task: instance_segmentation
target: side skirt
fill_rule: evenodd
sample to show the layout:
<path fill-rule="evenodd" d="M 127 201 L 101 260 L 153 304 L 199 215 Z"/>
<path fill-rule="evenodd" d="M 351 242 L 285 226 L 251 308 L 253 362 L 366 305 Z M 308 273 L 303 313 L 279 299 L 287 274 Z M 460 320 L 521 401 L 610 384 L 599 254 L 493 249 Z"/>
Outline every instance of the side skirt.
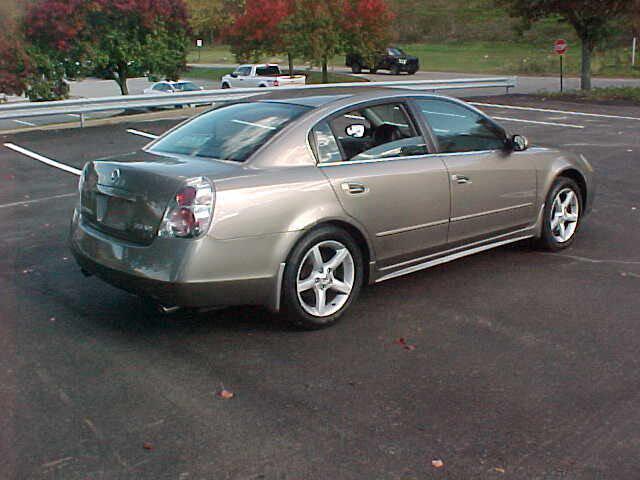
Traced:
<path fill-rule="evenodd" d="M 432 259 L 410 266 L 401 269 L 391 273 L 382 276 L 376 279 L 375 283 L 379 283 L 390 279 L 406 275 L 418 271 L 442 264 L 450 262 L 457 259 L 485 251 L 505 245 L 534 237 L 533 232 L 521 235 L 503 240 L 495 241 L 464 250 L 458 249 L 453 253 L 436 258 L 432 258 L 439 254 L 431 255 Z M 532 230 L 528 228 L 527 230 Z"/>

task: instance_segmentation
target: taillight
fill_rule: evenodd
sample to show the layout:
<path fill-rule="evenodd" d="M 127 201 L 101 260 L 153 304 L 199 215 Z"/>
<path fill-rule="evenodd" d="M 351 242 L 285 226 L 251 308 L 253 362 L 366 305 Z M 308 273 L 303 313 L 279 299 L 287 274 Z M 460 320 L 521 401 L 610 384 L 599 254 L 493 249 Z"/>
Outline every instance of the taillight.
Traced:
<path fill-rule="evenodd" d="M 174 195 L 165 212 L 158 234 L 161 237 L 196 238 L 205 234 L 208 230 L 212 220 L 215 195 L 212 183 L 203 177 L 189 179 L 182 188 Z"/>
<path fill-rule="evenodd" d="M 276 80 L 273 82 L 273 86 L 278 87 L 280 85 L 278 80 Z"/>

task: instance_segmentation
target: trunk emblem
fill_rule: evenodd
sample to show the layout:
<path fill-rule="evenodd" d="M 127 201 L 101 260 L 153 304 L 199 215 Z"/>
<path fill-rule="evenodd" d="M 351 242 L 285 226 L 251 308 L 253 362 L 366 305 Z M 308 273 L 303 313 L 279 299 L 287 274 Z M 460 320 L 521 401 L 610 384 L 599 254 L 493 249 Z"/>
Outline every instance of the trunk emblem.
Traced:
<path fill-rule="evenodd" d="M 111 179 L 113 182 L 117 182 L 120 178 L 121 174 L 120 170 L 117 167 L 111 174 Z"/>

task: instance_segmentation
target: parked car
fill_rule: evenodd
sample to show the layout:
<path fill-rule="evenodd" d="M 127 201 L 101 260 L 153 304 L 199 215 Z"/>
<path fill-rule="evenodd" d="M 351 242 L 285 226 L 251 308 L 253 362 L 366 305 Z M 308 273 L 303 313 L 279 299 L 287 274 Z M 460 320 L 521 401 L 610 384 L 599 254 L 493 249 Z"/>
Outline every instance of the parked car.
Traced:
<path fill-rule="evenodd" d="M 221 88 L 225 89 L 230 88 L 243 88 L 272 87 L 298 85 L 305 85 L 307 78 L 303 75 L 297 75 L 291 76 L 282 74 L 278 65 L 272 64 L 255 64 L 251 65 L 240 65 L 235 71 L 230 74 L 223 76 L 221 80 Z"/>
<path fill-rule="evenodd" d="M 163 93 L 170 94 L 178 92 L 182 92 L 195 91 L 203 90 L 203 88 L 190 81 L 161 81 L 155 83 L 143 91 L 144 94 L 158 94 Z"/>
<path fill-rule="evenodd" d="M 556 252 L 571 245 L 594 199 L 593 169 L 583 156 L 548 148 L 529 148 L 524 136 L 511 136 L 489 116 L 458 100 L 434 95 L 406 93 L 371 92 L 354 95 L 332 95 L 229 103 L 190 119 L 134 154 L 86 164 L 79 182 L 79 202 L 72 219 L 70 245 L 80 268 L 114 285 L 167 306 L 198 307 L 245 304 L 262 305 L 285 313 L 294 324 L 311 329 L 333 324 L 350 308 L 364 284 L 373 284 L 514 242 L 533 238 L 539 247 Z"/>
<path fill-rule="evenodd" d="M 364 70 L 368 70 L 374 74 L 379 70 L 389 70 L 392 74 L 397 75 L 406 72 L 411 75 L 415 74 L 419 69 L 419 58 L 406 54 L 403 50 L 397 47 L 388 47 L 386 51 L 379 54 L 375 65 L 371 66 L 360 54 L 354 53 L 346 55 L 346 66 L 351 68 L 353 73 L 358 74 Z"/>

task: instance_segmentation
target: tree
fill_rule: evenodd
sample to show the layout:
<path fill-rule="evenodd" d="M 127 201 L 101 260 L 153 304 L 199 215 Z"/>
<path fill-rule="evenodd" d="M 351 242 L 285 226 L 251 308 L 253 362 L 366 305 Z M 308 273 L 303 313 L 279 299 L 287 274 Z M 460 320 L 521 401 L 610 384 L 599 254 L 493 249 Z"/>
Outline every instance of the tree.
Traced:
<path fill-rule="evenodd" d="M 6 24 L 4 27 L 8 29 L 0 33 L 0 92 L 11 95 L 20 95 L 27 90 L 28 80 L 34 73 L 31 61 L 24 47 L 24 43 L 16 36 L 16 29 Z"/>
<path fill-rule="evenodd" d="M 633 34 L 634 37 L 640 37 L 640 0 L 633 0 L 631 8 L 631 18 Z"/>
<path fill-rule="evenodd" d="M 164 75 L 168 78 L 176 78 L 181 70 L 185 68 L 189 29 L 185 4 L 182 0 L 38 0 L 29 8 L 25 21 L 27 39 L 39 53 L 49 58 L 56 67 L 61 67 L 69 78 L 98 69 L 106 71 L 118 84 L 123 95 L 128 95 L 127 80 L 134 71 L 142 71 Z"/>
<path fill-rule="evenodd" d="M 293 62 L 292 45 L 287 34 L 287 20 L 294 10 L 294 0 L 247 0 L 245 7 L 240 13 L 236 15 L 231 25 L 224 31 L 224 38 L 229 42 L 232 52 L 240 62 L 251 60 L 258 61 L 263 55 L 273 55 L 284 52 L 288 54 L 290 75 L 293 75 Z"/>
<path fill-rule="evenodd" d="M 286 20 L 286 43 L 290 45 L 295 54 L 315 64 L 322 64 L 322 83 L 328 83 L 328 60 L 336 54 L 344 52 L 344 24 L 343 20 L 344 4 L 342 0 L 295 0 L 293 11 Z"/>
<path fill-rule="evenodd" d="M 186 0 L 189 16 L 190 25 L 194 35 L 198 38 L 207 39 L 209 43 L 213 44 L 216 40 L 222 37 L 228 25 L 232 23 L 235 17 L 241 14 L 244 9 L 244 1 L 228 0 Z"/>
<path fill-rule="evenodd" d="M 356 52 L 364 58 L 367 65 L 375 65 L 377 61 L 377 55 L 387 47 L 391 37 L 390 29 L 394 16 L 384 0 L 345 0 L 344 7 L 343 28 L 344 42 L 352 52 Z"/>
<path fill-rule="evenodd" d="M 630 11 L 631 0 L 497 0 L 498 4 L 506 6 L 513 16 L 522 17 L 527 24 L 548 17 L 558 15 L 560 19 L 569 23 L 575 30 L 582 44 L 581 88 L 585 90 L 591 89 L 591 61 L 593 52 L 598 43 L 607 38 L 611 33 L 611 23 Z"/>

